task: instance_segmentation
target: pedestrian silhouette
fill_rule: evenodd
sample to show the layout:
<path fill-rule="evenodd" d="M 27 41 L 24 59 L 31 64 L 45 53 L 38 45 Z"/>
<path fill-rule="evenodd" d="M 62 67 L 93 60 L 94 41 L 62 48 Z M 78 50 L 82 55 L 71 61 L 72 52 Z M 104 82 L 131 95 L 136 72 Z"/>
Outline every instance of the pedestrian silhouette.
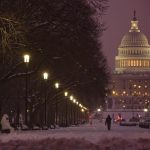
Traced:
<path fill-rule="evenodd" d="M 105 125 L 107 125 L 107 129 L 110 130 L 111 128 L 111 120 L 112 120 L 110 116 L 111 115 L 108 115 L 105 121 Z"/>

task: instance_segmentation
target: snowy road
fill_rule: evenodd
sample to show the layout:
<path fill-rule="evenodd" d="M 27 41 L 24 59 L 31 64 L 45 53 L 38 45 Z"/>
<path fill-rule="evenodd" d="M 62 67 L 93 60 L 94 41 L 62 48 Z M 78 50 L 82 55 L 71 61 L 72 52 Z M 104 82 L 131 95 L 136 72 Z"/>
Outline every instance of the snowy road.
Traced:
<path fill-rule="evenodd" d="M 137 127 L 139 126 L 127 127 L 121 126 L 113 124 L 112 126 L 112 130 L 108 132 L 104 124 L 97 121 L 94 121 L 93 125 L 89 125 L 89 124 L 76 127 L 62 128 L 46 130 L 32 131 L 19 131 L 9 134 L 0 134 L 0 139 L 3 144 L 8 142 L 9 144 L 11 140 L 16 140 L 16 141 L 20 140 L 27 141 L 36 141 L 45 140 L 48 138 L 50 138 L 52 144 L 53 142 L 58 146 L 57 142 L 63 143 L 64 142 L 68 144 L 68 143 L 73 142 L 78 143 L 78 145 L 82 145 L 83 147 L 84 143 L 86 147 L 90 142 L 91 146 L 101 146 L 102 150 L 106 148 L 112 148 L 118 145 L 118 144 L 129 150 L 132 148 L 133 149 L 140 150 L 144 150 L 145 147 L 146 149 L 145 150 L 150 150 L 150 129 L 145 129 Z M 69 146 L 74 147 L 74 143 L 73 143 Z M 0 148 L 0 150 L 4 150 L 1 147 Z M 143 149 L 140 149 L 142 145 Z M 59 140 L 57 140 L 53 139 L 55 138 Z M 78 148 L 75 149 L 79 149 L 79 146 Z M 81 148 L 84 149 L 84 147 Z M 113 149 L 116 150 L 118 149 Z"/>

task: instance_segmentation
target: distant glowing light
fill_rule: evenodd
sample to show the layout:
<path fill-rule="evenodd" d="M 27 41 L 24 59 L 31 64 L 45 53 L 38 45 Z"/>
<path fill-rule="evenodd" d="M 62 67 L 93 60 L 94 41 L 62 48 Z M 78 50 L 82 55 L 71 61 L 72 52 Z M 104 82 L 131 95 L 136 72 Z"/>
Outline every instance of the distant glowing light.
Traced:
<path fill-rule="evenodd" d="M 123 94 L 126 94 L 126 91 L 123 91 Z"/>
<path fill-rule="evenodd" d="M 64 95 L 67 96 L 68 96 L 68 92 L 64 92 Z"/>
<path fill-rule="evenodd" d="M 70 98 L 71 102 L 73 100 L 73 96 L 71 94 Z"/>
<path fill-rule="evenodd" d="M 24 61 L 25 63 L 29 63 L 30 57 L 30 55 L 26 54 L 24 56 Z"/>
<path fill-rule="evenodd" d="M 46 81 L 48 78 L 48 73 L 46 72 L 43 73 L 43 77 Z"/>
<path fill-rule="evenodd" d="M 113 91 L 112 90 L 112 94 L 115 94 L 117 92 Z"/>
<path fill-rule="evenodd" d="M 73 99 L 73 102 L 76 103 L 76 99 Z"/>
<path fill-rule="evenodd" d="M 148 109 L 146 108 L 145 107 L 144 112 L 148 112 Z"/>
<path fill-rule="evenodd" d="M 55 83 L 55 88 L 57 88 L 58 90 L 59 86 L 59 83 L 57 83 L 59 82 Z"/>
<path fill-rule="evenodd" d="M 83 107 L 82 104 L 78 104 L 80 105 L 78 106 L 82 108 Z"/>
<path fill-rule="evenodd" d="M 96 110 L 99 112 L 102 110 L 100 108 Z"/>
<path fill-rule="evenodd" d="M 81 111 L 84 112 L 84 109 L 82 107 Z"/>

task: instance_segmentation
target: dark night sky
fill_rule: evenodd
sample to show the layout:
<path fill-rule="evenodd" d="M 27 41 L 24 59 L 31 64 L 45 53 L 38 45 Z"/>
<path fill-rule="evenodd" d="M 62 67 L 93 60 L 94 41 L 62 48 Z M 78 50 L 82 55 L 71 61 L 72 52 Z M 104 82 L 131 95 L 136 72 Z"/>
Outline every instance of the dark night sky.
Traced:
<path fill-rule="evenodd" d="M 104 18 L 105 24 L 106 22 L 107 29 L 103 34 L 102 40 L 103 42 L 103 50 L 106 57 L 108 61 L 108 66 L 109 64 L 110 69 L 114 69 L 115 59 L 116 54 L 117 56 L 117 48 L 119 45 L 124 34 L 127 33 L 130 27 L 130 22 L 133 17 L 133 11 L 136 10 L 137 18 L 139 21 L 139 27 L 142 32 L 146 35 L 150 44 L 150 0 L 109 0 L 109 7 L 107 13 L 107 14 Z"/>

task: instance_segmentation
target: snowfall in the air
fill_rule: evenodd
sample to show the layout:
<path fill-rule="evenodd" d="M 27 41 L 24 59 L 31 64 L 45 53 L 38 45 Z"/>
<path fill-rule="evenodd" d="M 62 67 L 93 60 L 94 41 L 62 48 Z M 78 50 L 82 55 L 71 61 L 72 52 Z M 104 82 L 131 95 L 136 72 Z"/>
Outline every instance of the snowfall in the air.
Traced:
<path fill-rule="evenodd" d="M 0 150 L 44 150 L 42 149 L 51 150 L 150 150 L 150 129 L 139 128 L 138 126 L 124 127 L 126 126 L 120 126 L 117 124 L 112 124 L 112 128 L 109 132 L 105 125 L 97 120 L 94 120 L 92 125 L 88 124 L 77 126 L 65 128 L 59 128 L 46 130 L 28 131 L 15 131 L 12 133 L 8 134 L 4 134 L 0 133 Z"/>

